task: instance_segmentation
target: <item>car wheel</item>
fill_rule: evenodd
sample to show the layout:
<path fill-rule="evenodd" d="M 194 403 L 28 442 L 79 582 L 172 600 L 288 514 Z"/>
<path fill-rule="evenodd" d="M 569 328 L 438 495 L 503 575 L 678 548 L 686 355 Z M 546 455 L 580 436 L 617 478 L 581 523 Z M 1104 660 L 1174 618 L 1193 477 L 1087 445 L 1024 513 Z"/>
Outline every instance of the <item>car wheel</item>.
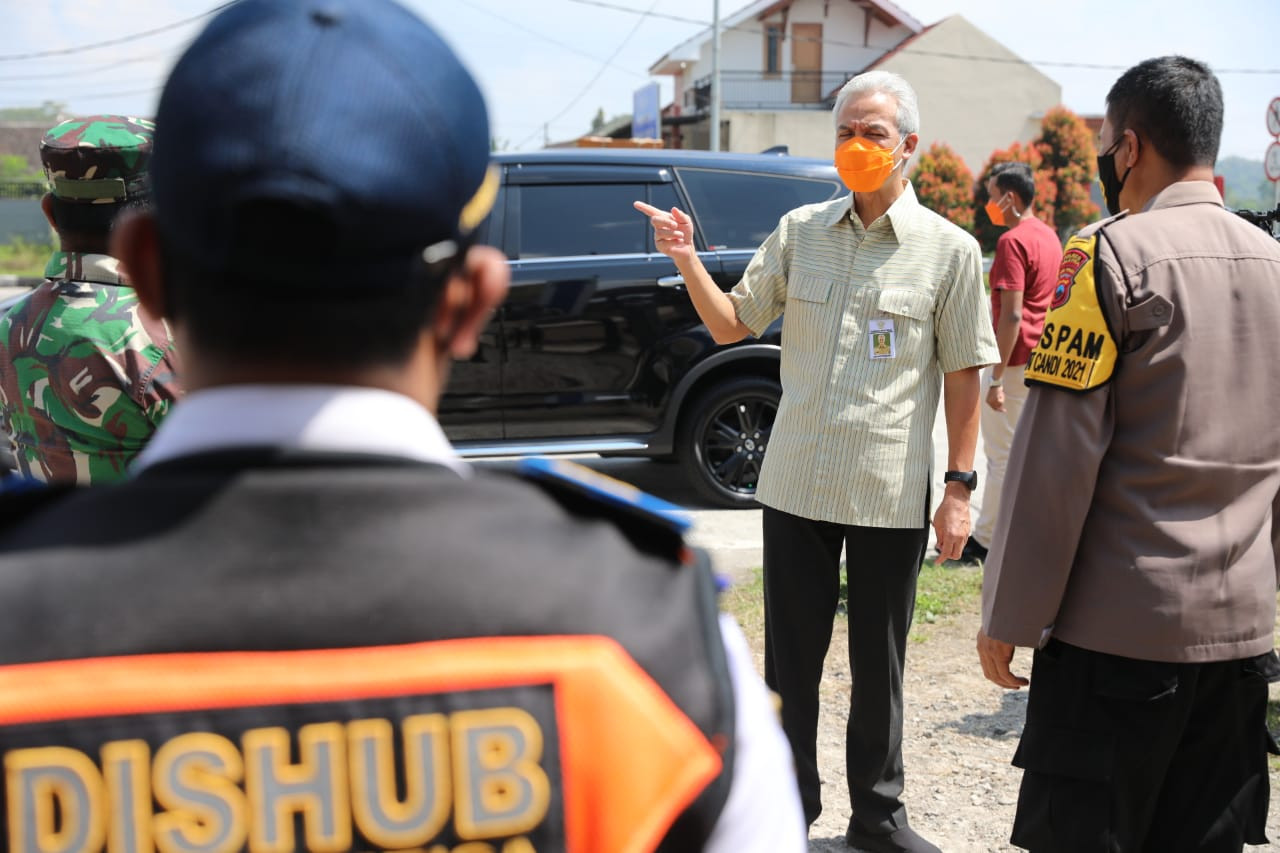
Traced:
<path fill-rule="evenodd" d="M 719 506 L 741 508 L 756 506 L 754 498 L 762 463 L 770 438 L 782 389 L 776 381 L 759 377 L 741 377 L 717 384 L 697 399 L 682 424 L 677 451 L 686 474 L 701 497 Z"/>

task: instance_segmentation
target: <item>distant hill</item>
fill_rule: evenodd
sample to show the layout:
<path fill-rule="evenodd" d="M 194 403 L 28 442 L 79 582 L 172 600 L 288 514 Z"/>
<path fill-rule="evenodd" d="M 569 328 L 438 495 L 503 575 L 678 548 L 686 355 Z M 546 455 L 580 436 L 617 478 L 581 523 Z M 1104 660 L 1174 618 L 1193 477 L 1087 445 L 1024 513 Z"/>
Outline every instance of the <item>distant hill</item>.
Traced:
<path fill-rule="evenodd" d="M 1271 210 L 1275 205 L 1275 190 L 1273 184 L 1266 178 L 1263 161 L 1233 156 L 1221 159 L 1216 163 L 1215 172 L 1224 178 L 1225 200 L 1228 207 L 1258 210 Z"/>

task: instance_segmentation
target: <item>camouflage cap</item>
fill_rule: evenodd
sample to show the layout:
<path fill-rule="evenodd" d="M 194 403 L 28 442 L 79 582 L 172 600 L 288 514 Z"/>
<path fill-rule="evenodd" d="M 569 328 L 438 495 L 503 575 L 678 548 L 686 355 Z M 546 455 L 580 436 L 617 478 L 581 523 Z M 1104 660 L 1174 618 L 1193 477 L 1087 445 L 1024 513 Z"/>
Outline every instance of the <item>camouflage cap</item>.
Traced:
<path fill-rule="evenodd" d="M 40 143 L 41 160 L 54 197 L 77 203 L 120 203 L 148 194 L 147 172 L 152 150 L 155 123 L 146 119 L 114 115 L 96 115 L 66 120 L 47 131 Z"/>

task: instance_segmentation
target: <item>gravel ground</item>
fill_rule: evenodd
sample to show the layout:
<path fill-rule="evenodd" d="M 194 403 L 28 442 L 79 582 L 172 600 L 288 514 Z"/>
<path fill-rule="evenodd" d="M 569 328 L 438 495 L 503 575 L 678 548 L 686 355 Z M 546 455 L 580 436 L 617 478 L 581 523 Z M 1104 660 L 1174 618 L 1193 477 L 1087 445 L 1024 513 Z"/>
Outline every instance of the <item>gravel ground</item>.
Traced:
<path fill-rule="evenodd" d="M 1019 850 L 1008 843 L 1021 773 L 1010 764 L 1025 717 L 1026 692 L 1000 689 L 983 678 L 974 647 L 980 617 L 973 601 L 972 609 L 914 629 L 908 648 L 905 678 L 904 760 L 906 768 L 905 801 L 913 827 L 948 853 L 970 853 Z M 841 618 L 837 622 L 825 671 L 818 739 L 819 765 L 824 787 L 824 813 L 811 829 L 809 851 L 848 851 L 843 838 L 851 814 L 844 777 L 844 728 L 849 692 L 847 657 L 847 623 Z M 1280 811 L 1274 795 L 1268 821 L 1268 837 L 1280 841 Z M 1030 668 L 1030 652 L 1019 649 L 1012 669 L 1026 675 Z M 761 635 L 751 637 L 762 670 Z M 1280 792 L 1280 771 L 1271 772 L 1272 791 Z M 1275 844 L 1245 848 L 1249 851 L 1279 849 Z M 1280 699 L 1280 692 L 1273 686 L 1272 699 Z"/>

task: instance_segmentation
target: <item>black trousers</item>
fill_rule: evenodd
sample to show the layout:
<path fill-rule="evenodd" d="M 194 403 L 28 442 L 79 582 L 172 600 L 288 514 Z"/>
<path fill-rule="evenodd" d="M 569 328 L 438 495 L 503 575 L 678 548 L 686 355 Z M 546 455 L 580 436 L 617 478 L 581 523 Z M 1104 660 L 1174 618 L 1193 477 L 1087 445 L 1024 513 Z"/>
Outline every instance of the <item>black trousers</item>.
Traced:
<path fill-rule="evenodd" d="M 1024 771 L 1012 837 L 1013 844 L 1040 853 L 1157 853 L 1240 851 L 1245 843 L 1264 844 L 1269 791 L 1266 720 L 1267 685 L 1264 658 L 1195 664 L 1150 662 L 1104 654 L 1052 640 L 1034 655 L 1025 727 L 1013 763 Z"/>
<path fill-rule="evenodd" d="M 782 725 L 793 751 L 806 821 L 812 825 L 822 810 L 816 750 L 820 679 L 831 638 L 839 593 L 840 548 L 845 547 L 848 584 L 849 658 L 852 686 L 846 733 L 846 768 L 850 799 L 856 822 L 870 832 L 889 831 L 906 825 L 906 814 L 900 798 L 903 789 L 902 736 L 902 685 L 906 640 L 914 609 L 916 585 L 927 540 L 927 528 L 903 529 L 858 527 L 806 519 L 765 507 L 763 513 L 766 684 L 780 695 Z"/>

